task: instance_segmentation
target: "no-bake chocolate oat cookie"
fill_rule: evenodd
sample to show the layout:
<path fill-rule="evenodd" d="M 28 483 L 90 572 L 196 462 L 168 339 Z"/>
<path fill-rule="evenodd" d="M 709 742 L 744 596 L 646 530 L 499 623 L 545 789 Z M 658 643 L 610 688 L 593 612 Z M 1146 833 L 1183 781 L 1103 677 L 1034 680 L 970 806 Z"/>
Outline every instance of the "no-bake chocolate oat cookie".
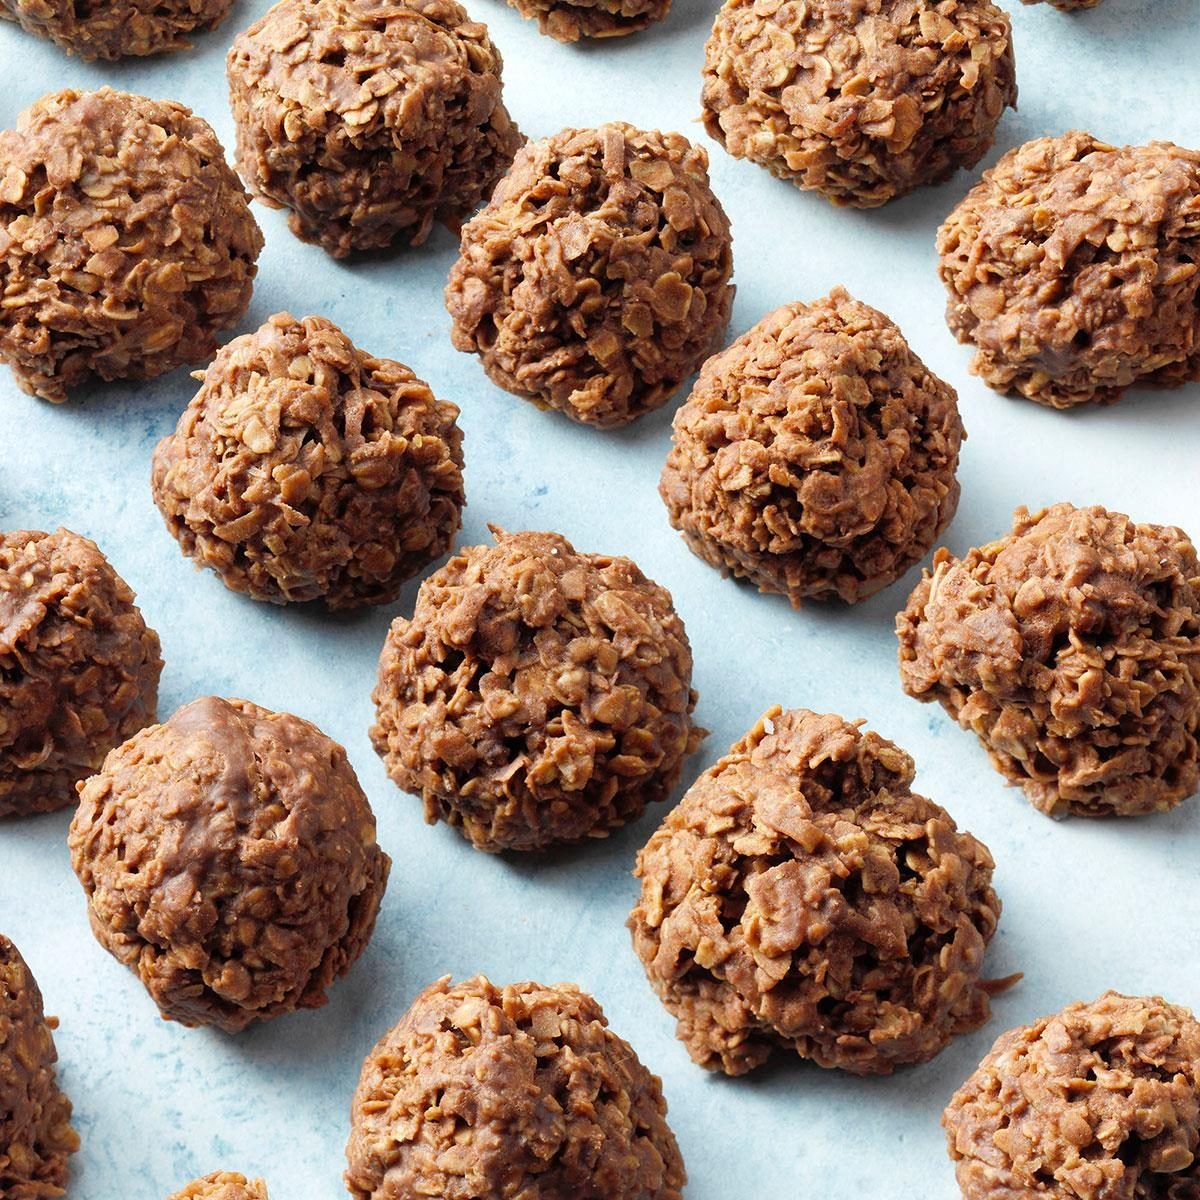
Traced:
<path fill-rule="evenodd" d="M 104 89 L 94 92 L 63 91 L 45 96 L 18 117 L 17 129 L 0 132 L 0 288 L 6 300 L 0 311 L 0 353 L 23 390 L 57 403 L 88 380 L 147 379 L 212 355 L 217 334 L 240 320 L 249 303 L 262 239 L 242 189 L 209 125 L 182 105 Z"/>
<path fill-rule="evenodd" d="M 660 1080 L 645 1068 L 630 1045 L 610 1031 L 599 1003 L 572 985 L 543 986 L 527 982 L 497 988 L 482 976 L 452 986 L 447 977 L 425 990 L 366 1058 L 353 1103 L 346 1183 L 355 1200 L 411 1200 L 432 1196 L 455 1200 L 679 1200 L 687 1174 L 668 1122 Z"/>
<path fill-rule="evenodd" d="M 1009 16 L 987 0 L 814 0 L 804 3 L 781 3 L 777 0 L 727 0 L 718 13 L 706 49 L 702 96 L 706 130 L 734 156 L 749 159 L 804 189 L 818 190 L 834 203 L 866 208 L 878 206 L 919 186 L 943 182 L 957 170 L 973 167 L 992 145 L 997 124 L 1006 107 L 1015 105 L 1017 95 Z"/>
<path fill-rule="evenodd" d="M 603 39 L 621 37 L 637 32 L 666 17 L 671 7 L 671 0 L 507 0 L 524 18 L 537 20 L 539 31 L 562 43 L 572 43 L 584 38 Z"/>
<path fill-rule="evenodd" d="M 1135 523 L 1122 514 L 1063 503 L 1033 514 L 1018 508 L 1011 533 L 958 559 L 942 548 L 897 619 L 902 684 L 906 693 L 924 701 L 937 700 L 962 726 L 976 733 L 999 772 L 1022 788 L 1036 808 L 1051 815 L 1122 816 L 1169 810 L 1194 792 L 1200 779 L 1197 739 L 1200 722 L 1200 567 L 1193 544 L 1179 528 Z"/>
<path fill-rule="evenodd" d="M 61 528 L 57 532 L 17 531 L 0 533 L 0 817 L 56 810 L 76 803 L 75 783 L 93 772 L 115 746 L 155 719 L 158 684 L 163 665 L 158 636 L 147 627 L 134 601 L 134 594 L 92 541 Z"/>
<path fill-rule="evenodd" d="M 501 57 L 483 26 L 452 0 L 282 0 L 235 40 L 226 63 L 237 133 L 237 167 L 250 188 L 266 204 L 290 209 L 289 226 L 295 235 L 337 257 L 402 241 L 416 246 L 426 240 L 435 219 L 454 228 L 484 200 L 511 161 L 522 139 L 501 100 Z"/>
<path fill-rule="evenodd" d="M 274 603 L 322 599 L 333 609 L 392 602 L 405 581 L 449 548 L 464 504 L 462 438 L 455 405 L 441 401 L 403 364 L 360 352 L 333 323 L 315 316 L 299 320 L 284 312 L 222 349 L 204 374 L 201 389 L 182 415 L 175 433 L 158 444 L 153 460 L 152 483 L 156 504 L 187 555 L 217 571 L 229 588 Z"/>
<path fill-rule="evenodd" d="M 57 1083 L 55 1068 L 57 1057 L 52 1032 L 58 1021 L 45 1018 L 41 993 L 34 978 L 16 946 L 6 937 L 0 934 L 0 1195 L 6 1200 L 47 1200 L 64 1195 L 70 1155 L 79 1149 L 79 1138 L 70 1125 L 72 1105 Z"/>
<path fill-rule="evenodd" d="M 356 961 L 371 936 L 391 862 L 376 842 L 374 816 L 342 748 L 305 720 L 242 701 L 207 697 L 180 708 L 166 723 L 148 728 L 110 754 L 101 771 L 83 784 L 69 839 L 73 865 L 87 895 L 89 920 L 100 943 L 139 975 L 164 1017 L 191 1026 L 210 1025 L 236 1033 L 254 1021 L 324 1004 L 326 988 Z"/>
<path fill-rule="evenodd" d="M 172 1195 L 168 1200 L 268 1200 L 267 1188 L 262 1180 L 249 1181 L 242 1174 L 227 1172 L 215 1172 L 192 1182 L 180 1191 Z"/>
<path fill-rule="evenodd" d="M 894 744 L 836 716 L 775 708 L 692 786 L 639 855 L 635 873 L 642 881 L 641 896 L 629 919 L 634 947 L 655 990 L 677 1021 L 678 1035 L 697 1064 L 735 1076 L 750 1071 L 781 1050 L 858 1074 L 889 1074 L 896 1066 L 932 1059 L 954 1036 L 975 1030 L 989 1018 L 989 993 L 1002 985 L 981 980 L 983 956 L 996 927 L 1001 906 L 991 886 L 993 863 L 986 847 L 958 827 L 941 806 L 911 791 L 914 762 Z"/>
<path fill-rule="evenodd" d="M 13 20 L 30 33 L 50 39 L 63 50 L 85 61 L 116 60 L 126 56 L 145 56 L 189 47 L 188 35 L 216 28 L 228 13 L 233 0 L 102 0 L 98 3 L 79 3 L 74 0 L 0 0 L 0 19 Z"/>
<path fill-rule="evenodd" d="M 949 294 L 946 315 L 952 333 L 977 349 L 970 369 L 991 386 L 1061 409 L 1088 402 L 1110 403 L 1133 384 L 1175 386 L 1200 376 L 1200 153 L 1165 142 L 1115 148 L 1077 130 L 1058 137 L 1036 139 L 1006 153 L 952 212 L 938 233 L 939 271 Z"/>
<path fill-rule="evenodd" d="M 1158 997 L 1129 997 L 1110 991 L 1091 1004 L 1074 1003 L 1059 1013 L 1001 1035 L 976 1071 L 953 1097 L 942 1118 L 964 1200 L 1191 1200 L 1200 1195 L 1200 1026 L 1187 1009 L 1169 1004 Z"/>
<path fill-rule="evenodd" d="M 662 406 L 723 338 L 733 301 L 731 232 L 728 219 L 710 187 L 706 152 L 678 134 L 642 131 L 620 122 L 593 129 L 570 129 L 524 146 L 485 208 L 462 230 L 461 249 L 445 293 L 456 348 L 478 353 L 491 380 L 500 387 L 598 428 L 619 426 Z"/>
<path fill-rule="evenodd" d="M 838 289 L 819 302 L 780 307 L 705 364 L 693 392 L 674 418 L 674 441 L 659 488 L 672 522 L 698 556 L 721 570 L 749 580 L 763 591 L 784 593 L 797 606 L 807 597 L 861 601 L 894 581 L 928 552 L 954 515 L 960 491 L 956 471 L 963 433 L 955 390 L 928 371 L 890 319 Z"/>
<path fill-rule="evenodd" d="M 481 850 L 535 850 L 608 832 L 640 816 L 647 804 L 665 800 L 678 782 L 684 761 L 705 733 L 691 721 L 697 694 L 691 689 L 692 657 L 686 633 L 668 592 L 651 581 L 627 558 L 579 553 L 558 533 L 496 533 L 496 545 L 467 547 L 421 584 L 412 620 L 395 619 L 381 655 L 372 740 L 397 785 L 422 797 L 427 821 L 446 820 Z"/>

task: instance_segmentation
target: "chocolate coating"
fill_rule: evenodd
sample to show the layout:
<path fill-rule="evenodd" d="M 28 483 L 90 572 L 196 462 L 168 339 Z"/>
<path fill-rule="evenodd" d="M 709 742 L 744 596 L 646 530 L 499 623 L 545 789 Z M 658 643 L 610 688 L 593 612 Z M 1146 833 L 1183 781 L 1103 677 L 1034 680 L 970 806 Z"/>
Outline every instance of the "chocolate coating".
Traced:
<path fill-rule="evenodd" d="M 392 624 L 380 660 L 372 741 L 397 786 L 421 796 L 427 821 L 445 820 L 482 850 L 535 850 L 608 832 L 638 817 L 648 804 L 667 799 L 679 779 L 684 761 L 705 733 L 691 721 L 697 696 L 691 687 L 692 659 L 687 636 L 669 595 L 626 558 L 578 553 L 560 534 L 495 532 L 497 545 L 467 547 L 421 584 L 412 621 L 398 618 Z"/>
<path fill-rule="evenodd" d="M 62 528 L 54 533 L 19 531 L 0 533 L 0 817 L 50 811 L 75 804 L 75 784 L 98 768 L 111 749 L 155 719 L 158 684 L 163 665 L 158 635 L 146 626 L 132 592 L 93 542 Z"/>
<path fill-rule="evenodd" d="M 267 1188 L 262 1180 L 249 1181 L 242 1174 L 227 1172 L 214 1172 L 189 1184 L 184 1188 L 171 1196 L 167 1200 L 268 1200 Z"/>
<path fill-rule="evenodd" d="M 43 1200 L 64 1195 L 70 1155 L 79 1149 L 79 1138 L 70 1124 L 72 1105 L 57 1083 L 55 1068 L 57 1057 L 52 1032 L 58 1021 L 45 1018 L 40 989 L 18 949 L 8 938 L 0 934 L 0 1195 L 6 1200 Z"/>
<path fill-rule="evenodd" d="M 143 56 L 189 48 L 188 34 L 216 29 L 228 13 L 233 0 L 108 0 L 95 4 L 81 4 L 71 0 L 0 0 L 0 18 L 16 21 L 26 32 L 50 39 L 64 51 L 85 61 L 115 60 L 128 56 Z"/>
<path fill-rule="evenodd" d="M 266 205 L 288 208 L 291 232 L 340 258 L 354 251 L 386 247 L 399 240 L 416 246 L 425 241 L 435 220 L 454 227 L 482 203 L 523 140 L 502 102 L 501 57 L 483 26 L 452 0 L 282 0 L 235 40 L 226 60 L 231 102 L 237 127 L 237 166 L 248 186 Z"/>
<path fill-rule="evenodd" d="M 1002 1034 L 976 1071 L 953 1097 L 942 1118 L 964 1200 L 1191 1200 L 1200 1194 L 1200 1026 L 1187 1008 L 1168 1004 L 1159 997 L 1127 997 L 1110 990 L 1091 1004 L 1074 1003 L 1057 1014 Z"/>
<path fill-rule="evenodd" d="M 410 1200 L 433 1196 L 454 1200 L 681 1200 L 686 1172 L 666 1115 L 660 1080 L 642 1065 L 632 1047 L 609 1030 L 599 1003 L 573 985 L 514 984 L 499 989 L 479 975 L 455 986 L 446 977 L 422 992 L 398 1024 L 382 1038 L 365 1060 L 353 1103 L 346 1183 L 354 1200 Z"/>
<path fill-rule="evenodd" d="M 1011 782 L 1021 785 L 1032 804 L 1047 815 L 1124 816 L 1168 810 L 1193 793 L 1200 782 L 1197 736 L 1200 725 L 1200 567 L 1193 544 L 1179 528 L 1135 523 L 1122 514 L 1061 503 L 1033 514 L 1018 508 L 1011 533 L 958 559 L 942 548 L 896 620 L 903 690 L 922 701 L 937 700 L 960 724 L 976 733 L 997 769 Z"/>
<path fill-rule="evenodd" d="M 359 351 L 333 323 L 315 316 L 297 320 L 285 312 L 223 348 L 204 374 L 202 386 L 180 419 L 175 433 L 159 442 L 153 459 L 152 486 L 156 503 L 185 554 L 216 571 L 229 588 L 275 603 L 321 599 L 332 609 L 393 602 L 406 580 L 449 548 L 464 504 L 462 438 L 455 405 L 440 401 L 405 365 Z"/>
<path fill-rule="evenodd" d="M 460 253 L 445 290 L 455 348 L 477 353 L 496 386 L 587 424 L 605 428 L 623 425 L 663 405 L 722 339 L 733 302 L 731 233 L 728 219 L 709 186 L 707 153 L 683 137 L 612 122 L 595 129 L 570 129 L 524 146 L 486 207 L 463 228 Z"/>
<path fill-rule="evenodd" d="M 960 492 L 956 471 L 963 430 L 954 389 L 930 373 L 889 318 L 837 288 L 825 299 L 780 307 L 705 364 L 691 395 L 675 415 L 673 443 L 659 487 L 671 521 L 697 555 L 718 569 L 753 582 L 761 591 L 784 593 L 796 607 L 806 597 L 858 602 L 890 584 L 928 553 L 955 513 Z"/>
<path fill-rule="evenodd" d="M 166 723 L 148 728 L 107 756 L 103 769 L 84 784 L 69 836 L 72 863 L 88 897 L 88 917 L 99 943 L 138 974 L 165 1018 L 191 1026 L 210 1025 L 236 1033 L 254 1021 L 324 1004 L 326 987 L 356 961 L 371 936 L 391 862 L 376 843 L 374 816 L 342 748 L 306 721 L 241 701 L 207 697 L 180 708 Z"/>
<path fill-rule="evenodd" d="M 102 89 L 95 92 L 61 91 L 43 97 L 18 117 L 17 129 L 0 132 L 0 286 L 6 301 L 0 312 L 0 355 L 23 390 L 57 403 L 89 380 L 148 379 L 212 355 L 218 333 L 236 323 L 248 307 L 262 239 L 243 192 L 211 127 L 183 105 Z"/>
<path fill-rule="evenodd" d="M 1035 139 L 1006 153 L 950 214 L 938 233 L 939 272 L 949 294 L 946 315 L 951 332 L 977 350 L 970 368 L 989 385 L 1061 409 L 1088 402 L 1111 403 L 1132 385 L 1174 386 L 1200 378 L 1200 349 L 1196 315 L 1200 300 L 1200 230 L 1195 215 L 1200 205 L 1200 153 L 1163 142 L 1120 148 L 1106 145 L 1085 132 L 1073 131 L 1059 137 Z"/>
<path fill-rule="evenodd" d="M 746 158 L 806 190 L 818 190 L 834 203 L 870 208 L 974 166 L 993 144 L 996 126 L 1006 107 L 1015 106 L 1017 93 L 1009 16 L 987 0 L 816 0 L 801 4 L 762 3 L 758 0 L 727 0 L 718 12 L 706 49 L 702 100 L 706 130 L 735 157 Z"/>
<path fill-rule="evenodd" d="M 540 32 L 562 43 L 574 43 L 582 38 L 603 39 L 621 37 L 637 32 L 666 17 L 671 7 L 671 0 L 507 0 L 525 19 L 536 19 Z"/>
<path fill-rule="evenodd" d="M 897 1065 L 928 1061 L 957 1035 L 975 1030 L 988 1019 L 991 985 L 981 980 L 983 956 L 997 924 L 1001 906 L 991 886 L 993 863 L 986 846 L 960 830 L 941 806 L 911 791 L 913 760 L 894 744 L 838 717 L 775 707 L 689 790 L 637 857 L 642 894 L 629 919 L 634 947 L 656 992 L 678 1023 L 676 1033 L 698 1065 L 734 1076 L 753 1070 L 779 1050 L 857 1074 L 890 1074 Z"/>

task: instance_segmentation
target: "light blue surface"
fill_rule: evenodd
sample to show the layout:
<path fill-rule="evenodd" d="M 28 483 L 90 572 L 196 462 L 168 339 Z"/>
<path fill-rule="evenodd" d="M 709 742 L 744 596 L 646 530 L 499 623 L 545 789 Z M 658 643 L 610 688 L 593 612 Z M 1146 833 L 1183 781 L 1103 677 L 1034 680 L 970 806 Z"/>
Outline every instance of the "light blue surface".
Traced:
<path fill-rule="evenodd" d="M 278 309 L 327 315 L 370 351 L 402 359 L 463 410 L 469 503 L 461 544 L 483 540 L 487 525 L 560 529 L 583 550 L 627 553 L 673 592 L 695 646 L 701 722 L 713 731 L 688 774 L 707 766 L 773 702 L 861 716 L 916 755 L 919 785 L 993 848 L 1005 911 L 988 965 L 997 976 L 1023 969 L 1025 982 L 997 1000 L 993 1023 L 925 1067 L 869 1082 L 788 1062 L 735 1082 L 706 1076 L 689 1062 L 632 954 L 623 923 L 636 891 L 628 868 L 662 811 L 607 841 L 551 859 L 508 861 L 476 854 L 455 833 L 422 824 L 418 803 L 391 786 L 366 739 L 375 662 L 391 614 L 411 608 L 413 586 L 394 609 L 341 619 L 256 605 L 192 569 L 165 532 L 148 492 L 149 454 L 193 393 L 186 371 L 145 386 L 103 388 L 59 409 L 23 396 L 0 372 L 0 528 L 68 526 L 95 538 L 132 585 L 165 650 L 160 713 L 207 692 L 238 695 L 305 715 L 345 744 L 378 813 L 381 842 L 396 861 L 379 928 L 365 956 L 321 1011 L 289 1017 L 235 1038 L 161 1023 L 137 980 L 93 943 L 64 845 L 69 813 L 0 825 L 0 929 L 18 941 L 62 1023 L 57 1043 L 83 1141 L 69 1193 L 78 1200 L 158 1200 L 196 1175 L 221 1167 L 265 1176 L 275 1200 L 334 1200 L 340 1187 L 349 1100 L 363 1055 L 423 985 L 444 973 L 577 981 L 600 997 L 614 1026 L 662 1076 L 696 1200 L 771 1200 L 810 1195 L 843 1200 L 947 1200 L 956 1193 L 937 1121 L 944 1102 L 1001 1030 L 1112 986 L 1200 1006 L 1200 799 L 1152 821 L 1052 824 L 1001 783 L 974 742 L 937 711 L 901 696 L 891 621 L 917 574 L 856 610 L 789 607 L 724 580 L 689 555 L 669 528 L 654 489 L 669 440 L 669 410 L 607 436 L 573 426 L 492 388 L 474 360 L 451 350 L 440 295 L 456 246 L 442 231 L 423 249 L 349 267 L 290 237 L 280 214 L 255 208 L 268 238 L 247 330 Z M 1017 503 L 1095 502 L 1199 533 L 1200 388 L 1129 395 L 1117 408 L 1061 414 L 993 395 L 966 373 L 968 354 L 945 331 L 932 242 L 937 223 L 972 182 L 966 177 L 872 213 L 837 211 L 710 146 L 715 187 L 734 221 L 738 292 L 733 333 L 781 302 L 818 297 L 837 282 L 893 315 L 928 365 L 959 388 L 966 427 L 960 512 L 946 539 L 956 552 L 1003 532 Z M 1109 140 L 1200 142 L 1200 8 L 1195 0 L 1111 0 L 1073 19 L 1041 6 L 1014 12 L 1021 110 L 1003 119 L 999 148 L 1080 125 Z M 573 49 L 548 41 L 496 0 L 471 0 L 505 54 L 508 107 L 530 136 L 616 117 L 697 137 L 698 73 L 713 1 L 680 0 L 666 24 L 625 42 Z M 0 125 L 52 87 L 106 84 L 190 103 L 232 144 L 221 60 L 230 41 L 266 4 L 241 0 L 226 25 L 189 54 L 117 66 L 85 66 L 7 25 L 0 27 Z"/>

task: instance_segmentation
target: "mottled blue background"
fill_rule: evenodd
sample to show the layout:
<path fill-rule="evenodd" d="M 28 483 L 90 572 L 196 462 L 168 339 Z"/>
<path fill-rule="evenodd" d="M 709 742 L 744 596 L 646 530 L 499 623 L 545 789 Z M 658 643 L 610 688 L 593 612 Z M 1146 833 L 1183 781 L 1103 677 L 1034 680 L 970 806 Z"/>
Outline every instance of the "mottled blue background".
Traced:
<path fill-rule="evenodd" d="M 813 1194 L 841 1200 L 948 1200 L 955 1191 L 937 1120 L 944 1102 L 1001 1030 L 1112 986 L 1200 1005 L 1200 800 L 1151 821 L 1052 824 L 999 781 L 979 748 L 935 709 L 904 699 L 897 684 L 892 618 L 917 574 L 857 610 L 808 607 L 802 613 L 722 579 L 689 555 L 669 528 L 654 488 L 669 439 L 669 410 L 615 435 L 582 430 L 492 388 L 475 361 L 450 349 L 440 293 L 456 247 L 443 231 L 417 251 L 345 267 L 292 240 L 279 213 L 256 210 L 268 238 L 247 330 L 278 309 L 329 316 L 367 349 L 403 360 L 464 410 L 469 501 L 463 543 L 484 539 L 487 525 L 560 529 L 582 549 L 627 553 L 673 592 L 696 649 L 701 721 L 713 731 L 690 771 L 707 766 L 772 702 L 861 716 L 916 755 L 919 785 L 993 848 L 1005 912 L 989 963 L 996 976 L 1023 969 L 1025 981 L 997 1000 L 994 1022 L 922 1068 L 867 1082 L 788 1061 L 737 1082 L 708 1077 L 688 1061 L 630 949 L 623 922 L 636 890 L 628 869 L 660 812 L 606 842 L 550 859 L 509 861 L 476 854 L 451 831 L 423 826 L 418 804 L 389 784 L 366 739 L 375 662 L 391 614 L 410 610 L 413 587 L 394 610 L 334 620 L 317 611 L 277 611 L 235 596 L 182 559 L 152 505 L 147 481 L 151 446 L 171 428 L 195 386 L 184 371 L 151 384 L 100 388 L 59 409 L 21 395 L 0 368 L 0 527 L 71 527 L 95 538 L 131 584 L 165 648 L 161 712 L 210 691 L 296 711 L 344 742 L 379 815 L 381 841 L 396 862 L 379 929 L 365 956 L 320 1012 L 296 1015 L 235 1038 L 161 1023 L 137 980 L 93 943 L 64 845 L 69 813 L 0 825 L 0 928 L 20 944 L 61 1022 L 61 1069 L 83 1139 L 69 1194 L 77 1200 L 158 1200 L 193 1176 L 222 1166 L 266 1176 L 276 1200 L 337 1198 L 351 1093 L 363 1055 L 421 987 L 443 973 L 577 981 L 600 997 L 614 1025 L 663 1078 L 696 1200 L 773 1200 Z M 972 182 L 967 177 L 872 213 L 834 210 L 710 146 L 715 187 L 733 218 L 738 289 L 734 333 L 780 302 L 817 297 L 837 282 L 894 316 L 929 365 L 959 388 L 969 437 L 962 461 L 963 504 L 946 540 L 956 552 L 1003 532 L 1017 503 L 1095 502 L 1199 533 L 1200 388 L 1129 395 L 1117 408 L 1061 414 L 991 394 L 967 373 L 968 354 L 945 331 L 932 242 L 937 223 Z M 1200 9 L 1195 0 L 1107 0 L 1100 10 L 1070 18 L 1042 6 L 1013 12 L 1022 108 L 1003 119 L 998 149 L 1080 125 L 1109 140 L 1200 142 Z M 698 137 L 698 73 L 714 0 L 679 0 L 667 23 L 629 41 L 576 49 L 552 43 L 496 0 L 470 0 L 505 54 L 508 106 L 531 136 L 617 117 Z M 188 54 L 117 66 L 85 66 L 7 25 L 0 27 L 0 125 L 52 87 L 110 85 L 190 103 L 232 144 L 221 59 L 235 32 L 266 6 L 240 0 L 226 25 Z"/>

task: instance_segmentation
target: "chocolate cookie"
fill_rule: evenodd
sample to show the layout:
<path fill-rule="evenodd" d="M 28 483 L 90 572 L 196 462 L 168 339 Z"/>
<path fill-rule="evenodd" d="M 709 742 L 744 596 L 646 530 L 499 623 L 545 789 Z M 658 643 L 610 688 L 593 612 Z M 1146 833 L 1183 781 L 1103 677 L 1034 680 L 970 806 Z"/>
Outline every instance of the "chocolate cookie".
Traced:
<path fill-rule="evenodd" d="M 151 379 L 179 366 L 204 360 L 216 350 L 217 334 L 239 321 L 249 304 L 262 236 L 249 209 L 246 196 L 210 126 L 182 105 L 104 89 L 94 92 L 62 91 L 45 96 L 20 115 L 16 129 L 0 132 L 0 287 L 6 299 L 0 311 L 0 355 L 23 390 L 54 402 L 65 401 L 68 392 L 92 380 Z"/>
<path fill-rule="evenodd" d="M 97 769 L 110 749 L 155 720 L 158 685 L 163 664 L 158 635 L 146 626 L 132 592 L 93 542 L 65 529 L 54 532 L 20 531 L 0 533 L 0 817 L 50 811 L 76 804 L 76 783 Z"/>
<path fill-rule="evenodd" d="M 166 723 L 148 728 L 109 755 L 102 770 L 83 785 L 69 840 L 73 865 L 87 896 L 89 920 L 99 943 L 138 974 L 165 1018 L 238 1032 L 254 1021 L 325 1004 L 327 986 L 355 962 L 371 937 L 391 862 L 376 842 L 374 816 L 342 748 L 306 721 L 241 701 L 207 697 L 180 708 Z"/>
<path fill-rule="evenodd" d="M 346 1183 L 354 1200 L 409 1200 L 425 1196 L 459 1200 L 681 1200 L 686 1175 L 678 1147 L 668 1124 L 660 1080 L 642 1065 L 632 1047 L 609 1030 L 599 1003 L 572 985 L 513 984 L 499 989 L 481 976 L 453 986 L 447 977 L 426 989 L 366 1058 L 353 1102 Z"/>
<path fill-rule="evenodd" d="M 250 188 L 266 205 L 288 208 L 291 232 L 340 258 L 354 251 L 386 247 L 399 240 L 417 246 L 427 238 L 435 220 L 455 227 L 485 199 L 522 142 L 500 95 L 502 59 L 483 26 L 452 0 L 282 0 L 236 39 L 226 61 L 237 134 L 237 167 Z"/>
<path fill-rule="evenodd" d="M 1126 997 L 1110 990 L 1092 1004 L 1074 1003 L 1059 1013 L 1002 1035 L 968 1081 L 954 1095 L 942 1118 L 964 1200 L 1007 1200 L 1034 1196 L 1054 1200 L 1188 1200 L 1200 1194 L 1200 1026 L 1189 1010 L 1153 997 Z"/>
<path fill-rule="evenodd" d="M 732 1075 L 747 1073 L 781 1051 L 857 1074 L 889 1074 L 899 1065 L 927 1061 L 958 1035 L 978 1029 L 989 1017 L 989 994 L 1002 985 L 982 980 L 983 955 L 996 927 L 1001 906 L 991 885 L 993 863 L 986 847 L 958 827 L 941 806 L 912 791 L 913 759 L 892 743 L 836 716 L 775 707 L 690 789 L 637 857 L 642 894 L 629 919 L 634 947 L 655 990 L 677 1022 L 678 1036 L 698 1065 Z"/>
<path fill-rule="evenodd" d="M 1193 793 L 1200 782 L 1197 736 L 1200 725 L 1200 566 L 1193 543 L 1178 528 L 1135 523 L 1122 514 L 1062 503 L 1036 513 L 1018 508 L 1011 533 L 958 559 L 941 549 L 896 621 L 903 690 L 922 701 L 937 700 L 960 724 L 976 733 L 997 769 L 1011 782 L 1021 785 L 1036 808 L 1051 815 L 1126 816 L 1168 810 Z"/>
<path fill-rule="evenodd" d="M 265 1184 L 261 1180 L 249 1181 L 242 1174 L 226 1172 L 216 1172 L 192 1182 L 180 1191 L 172 1195 L 168 1200 L 269 1200 Z"/>
<path fill-rule="evenodd" d="M 748 159 L 804 189 L 819 191 L 834 203 L 870 208 L 974 166 L 992 145 L 997 124 L 1006 107 L 1015 105 L 1017 93 L 1009 16 L 987 0 L 813 0 L 800 4 L 763 4 L 756 0 L 727 0 L 718 12 L 706 49 L 702 100 L 706 130 L 734 156 Z"/>
<path fill-rule="evenodd" d="M 372 740 L 396 785 L 421 796 L 427 821 L 445 820 L 482 850 L 541 850 L 556 844 L 602 835 L 638 817 L 647 805 L 667 799 L 679 779 L 684 761 L 704 735 L 693 722 L 692 657 L 686 634 L 669 595 L 626 558 L 580 554 L 558 533 L 497 533 L 495 546 L 467 547 L 421 584 L 412 620 L 395 619 L 381 655 Z"/>
<path fill-rule="evenodd" d="M 476 353 L 497 386 L 586 424 L 606 428 L 624 425 L 664 404 L 722 340 L 734 297 L 730 224 L 709 184 L 706 153 L 683 137 L 612 122 L 595 129 L 569 129 L 525 146 L 483 210 L 462 231 L 460 255 L 445 290 L 455 348 Z"/>
<path fill-rule="evenodd" d="M 185 554 L 216 571 L 229 588 L 275 604 L 320 599 L 333 609 L 392 602 L 405 581 L 449 548 L 464 506 L 462 439 L 456 406 L 439 400 L 404 364 L 360 352 L 333 323 L 313 316 L 299 321 L 284 312 L 223 348 L 204 374 L 202 387 L 180 418 L 176 432 L 159 443 L 153 458 L 152 483 L 155 501 Z"/>
<path fill-rule="evenodd" d="M 149 55 L 189 48 L 188 35 L 214 29 L 222 22 L 232 5 L 232 0 L 109 0 L 96 4 L 83 4 L 70 0 L 0 0 L 0 18 L 13 20 L 31 34 L 47 38 L 71 55 L 76 55 L 85 62 Z"/>
<path fill-rule="evenodd" d="M 600 39 L 623 37 L 642 30 L 665 17 L 670 9 L 672 0 L 507 0 L 524 18 L 537 20 L 539 31 L 562 43 L 574 43 L 583 38 Z"/>
<path fill-rule="evenodd" d="M 939 272 L 949 295 L 946 314 L 951 332 L 977 349 L 970 369 L 990 385 L 1060 409 L 1090 402 L 1111 403 L 1133 385 L 1175 386 L 1200 377 L 1200 340 L 1196 315 L 1200 301 L 1200 222 L 1200 153 L 1164 142 L 1114 148 L 1079 130 L 1057 137 L 1036 139 L 1006 153 L 950 214 L 938 233 Z"/>
<path fill-rule="evenodd" d="M 673 443 L 659 487 L 671 521 L 697 555 L 722 571 L 747 579 L 763 591 L 785 594 L 796 607 L 807 597 L 859 602 L 893 582 L 931 549 L 955 513 L 960 491 L 956 473 L 963 432 L 954 389 L 933 375 L 910 349 L 899 329 L 887 317 L 838 289 L 822 300 L 780 307 L 705 364 L 690 397 L 675 415 Z"/>
<path fill-rule="evenodd" d="M 52 1032 L 58 1021 L 45 1018 L 40 990 L 20 952 L 8 938 L 0 934 L 0 1195 L 6 1200 L 46 1200 L 64 1195 L 70 1155 L 79 1149 L 79 1138 L 70 1124 L 72 1105 L 57 1083 L 55 1068 L 57 1057 Z"/>

